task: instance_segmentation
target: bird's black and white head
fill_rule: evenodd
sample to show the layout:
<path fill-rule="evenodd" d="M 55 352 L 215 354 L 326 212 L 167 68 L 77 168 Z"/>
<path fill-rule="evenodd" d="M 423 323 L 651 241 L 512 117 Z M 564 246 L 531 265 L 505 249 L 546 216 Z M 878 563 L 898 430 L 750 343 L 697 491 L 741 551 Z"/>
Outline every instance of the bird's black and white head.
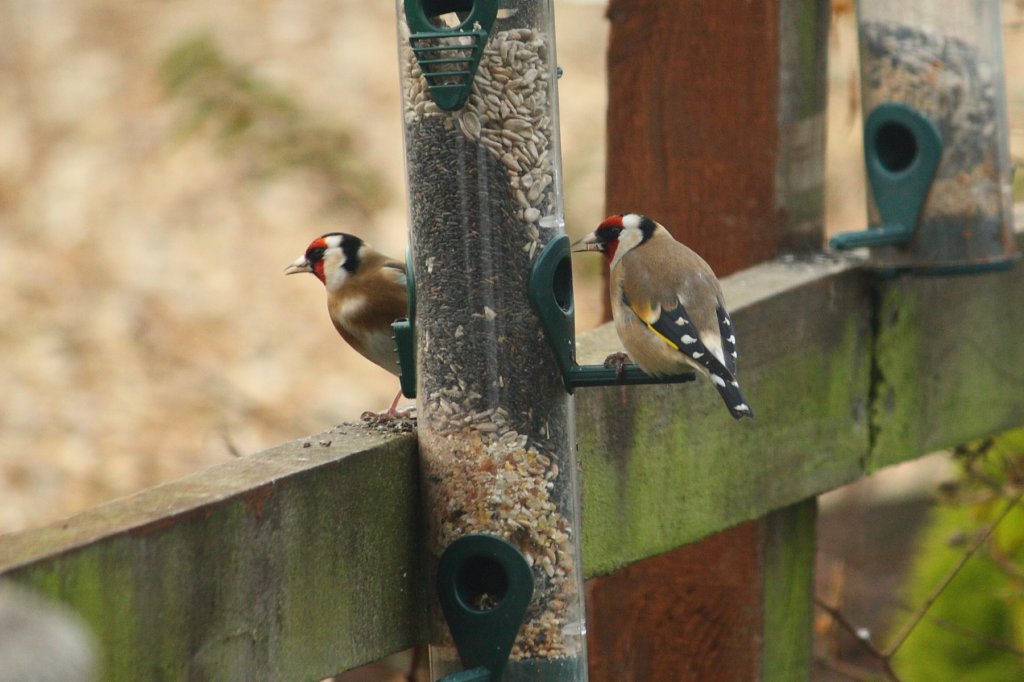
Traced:
<path fill-rule="evenodd" d="M 576 242 L 572 247 L 572 251 L 597 251 L 603 253 L 612 268 L 624 254 L 649 240 L 661 226 L 649 217 L 634 213 L 609 216 L 595 230 Z"/>
<path fill-rule="evenodd" d="M 325 234 L 309 244 L 303 256 L 285 268 L 285 275 L 306 272 L 314 274 L 331 292 L 339 289 L 349 277 L 357 273 L 362 263 L 364 253 L 369 247 L 358 237 L 344 233 L 337 232 Z"/>

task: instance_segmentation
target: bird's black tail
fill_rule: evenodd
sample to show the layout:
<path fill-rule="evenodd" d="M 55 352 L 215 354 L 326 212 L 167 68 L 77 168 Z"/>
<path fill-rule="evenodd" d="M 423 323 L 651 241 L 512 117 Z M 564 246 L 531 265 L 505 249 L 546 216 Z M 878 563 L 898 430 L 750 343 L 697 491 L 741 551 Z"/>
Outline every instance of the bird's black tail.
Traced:
<path fill-rule="evenodd" d="M 712 372 L 709 376 L 733 417 L 738 420 L 744 417 L 754 418 L 754 413 L 746 401 L 735 378 L 730 375 Z"/>

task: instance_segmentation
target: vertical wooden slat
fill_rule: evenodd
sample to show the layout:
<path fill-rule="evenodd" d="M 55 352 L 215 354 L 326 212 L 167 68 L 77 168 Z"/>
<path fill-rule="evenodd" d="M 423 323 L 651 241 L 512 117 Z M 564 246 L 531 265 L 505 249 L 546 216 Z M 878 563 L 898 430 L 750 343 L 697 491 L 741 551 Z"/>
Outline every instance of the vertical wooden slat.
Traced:
<path fill-rule="evenodd" d="M 720 277 L 787 251 L 818 248 L 823 242 L 825 58 L 829 8 L 827 0 L 721 0 L 713 4 L 688 0 L 610 0 L 607 208 L 609 213 L 636 211 L 652 216 L 707 259 Z M 810 580 L 814 542 L 813 499 L 593 581 L 588 588 L 591 680 L 766 680 L 807 678 L 809 650 Z M 757 343 L 738 330 L 741 344 Z M 747 396 L 756 409 L 757 395 Z"/>
<path fill-rule="evenodd" d="M 764 530 L 762 545 L 763 569 L 763 649 L 761 657 L 761 679 L 766 681 L 785 680 L 805 680 L 810 678 L 812 637 L 815 542 L 815 532 L 817 513 L 816 499 L 812 498 L 776 511 L 759 524 Z"/>
<path fill-rule="evenodd" d="M 774 190 L 779 132 L 777 122 L 779 1 L 727 0 L 711 3 L 676 0 L 611 0 L 608 14 L 611 24 L 608 59 L 609 89 L 607 172 L 607 206 L 609 213 L 637 211 L 651 216 L 669 228 L 681 240 L 699 250 L 721 276 L 776 255 L 781 229 L 774 210 Z"/>
<path fill-rule="evenodd" d="M 610 575 L 592 579 L 588 584 L 588 621 L 591 680 L 751 680 L 757 677 L 761 611 L 760 595 L 761 553 L 750 550 L 760 545 L 760 523 L 751 522 L 708 539 L 629 566 Z"/>

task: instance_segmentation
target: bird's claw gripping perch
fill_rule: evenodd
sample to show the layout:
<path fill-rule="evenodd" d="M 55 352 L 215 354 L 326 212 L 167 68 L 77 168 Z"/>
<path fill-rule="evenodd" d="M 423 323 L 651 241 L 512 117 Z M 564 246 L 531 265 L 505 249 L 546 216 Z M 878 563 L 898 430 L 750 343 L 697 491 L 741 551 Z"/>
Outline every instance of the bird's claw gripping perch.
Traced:
<path fill-rule="evenodd" d="M 603 362 L 604 367 L 609 368 L 614 368 L 616 377 L 617 380 L 621 380 L 625 365 L 632 364 L 628 354 L 623 352 L 617 352 L 607 356 Z"/>

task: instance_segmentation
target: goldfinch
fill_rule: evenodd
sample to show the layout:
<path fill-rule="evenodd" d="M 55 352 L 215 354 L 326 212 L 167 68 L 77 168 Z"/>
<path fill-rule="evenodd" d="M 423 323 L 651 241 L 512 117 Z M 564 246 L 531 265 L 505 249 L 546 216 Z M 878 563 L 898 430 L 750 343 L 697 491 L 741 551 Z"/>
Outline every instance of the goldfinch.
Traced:
<path fill-rule="evenodd" d="M 644 371 L 653 376 L 678 374 L 692 367 L 711 380 L 734 418 L 753 417 L 753 411 L 744 399 L 736 378 L 737 349 L 735 335 L 718 280 L 709 265 L 697 254 L 676 240 L 664 227 L 648 217 L 633 213 L 608 217 L 592 232 L 575 243 L 572 251 L 597 251 L 603 253 L 610 266 L 610 295 L 616 331 L 630 358 Z M 627 358 L 616 353 L 605 362 L 620 367 Z"/>
<path fill-rule="evenodd" d="M 396 320 L 407 316 L 407 285 L 405 265 L 376 251 L 359 237 L 344 233 L 335 232 L 326 234 L 310 243 L 303 255 L 285 268 L 285 274 L 312 273 L 325 285 L 330 318 L 341 337 L 361 355 L 395 375 L 399 373 L 398 360 L 391 324 Z M 397 410 L 397 404 L 402 395 L 400 390 L 388 410 L 378 416 L 390 419 L 408 417 L 410 413 Z"/>

